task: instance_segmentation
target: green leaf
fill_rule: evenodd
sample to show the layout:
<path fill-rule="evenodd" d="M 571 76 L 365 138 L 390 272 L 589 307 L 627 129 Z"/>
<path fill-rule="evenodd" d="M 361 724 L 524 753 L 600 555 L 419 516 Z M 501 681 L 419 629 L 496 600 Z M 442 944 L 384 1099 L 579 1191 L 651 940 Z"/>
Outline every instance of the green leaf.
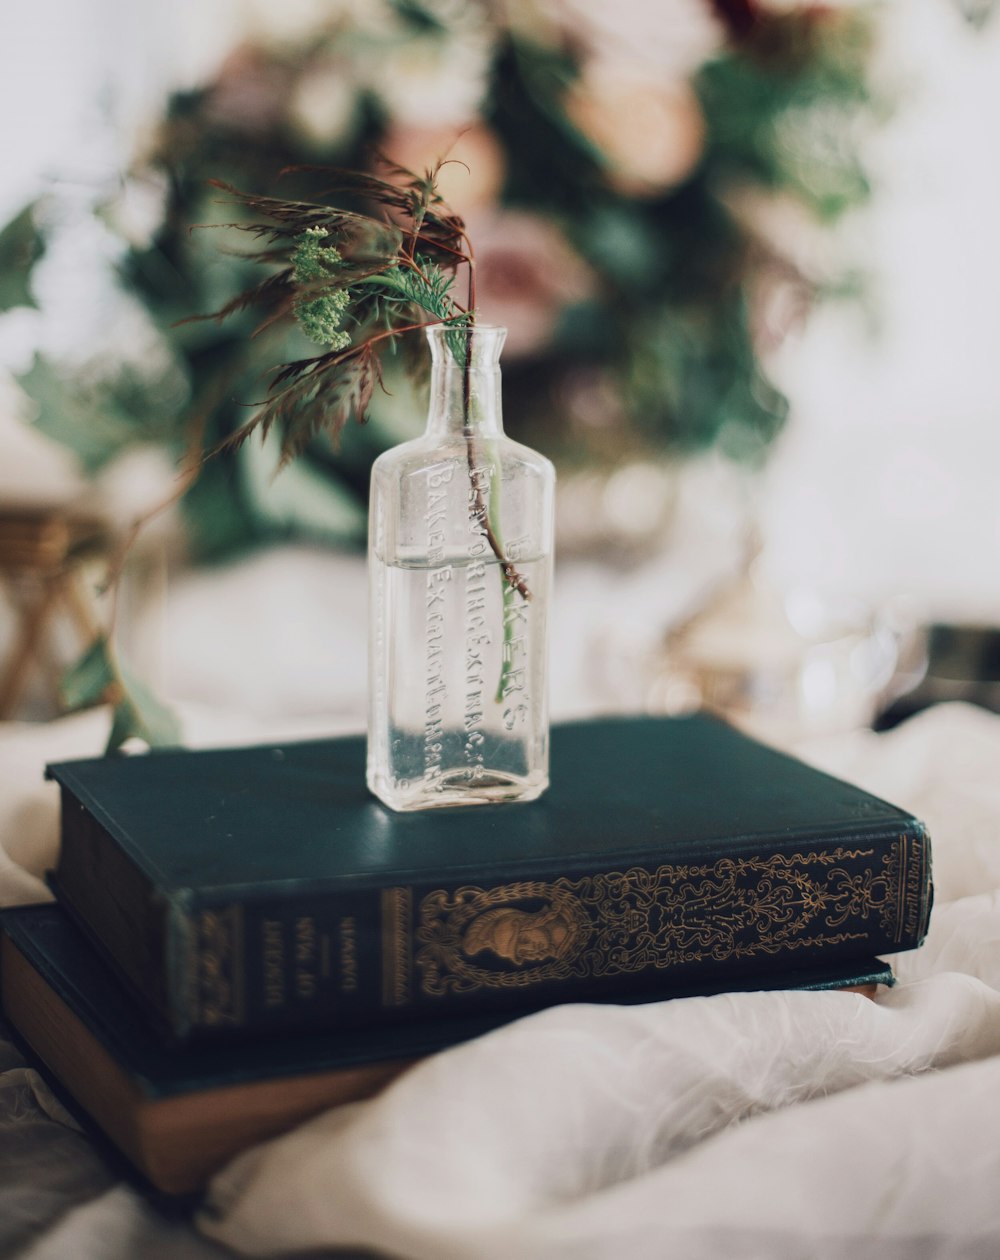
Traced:
<path fill-rule="evenodd" d="M 661 224 L 651 223 L 640 207 L 626 202 L 594 205 L 587 213 L 580 214 L 574 235 L 584 256 L 596 267 L 614 278 L 619 285 L 648 290 L 660 291 L 672 252 L 672 244 Z"/>
<path fill-rule="evenodd" d="M 114 380 L 105 384 L 64 375 L 52 362 L 37 354 L 31 368 L 18 376 L 18 383 L 39 410 L 34 422 L 38 429 L 75 453 L 87 472 L 95 472 L 115 456 L 138 442 L 170 440 L 171 427 L 165 414 L 157 414 L 157 407 L 164 411 L 164 399 L 170 398 L 171 381 L 160 381 L 159 398 L 153 381 L 146 387 L 126 369 L 121 369 Z"/>
<path fill-rule="evenodd" d="M 244 488 L 255 512 L 272 526 L 289 535 L 311 537 L 339 545 L 360 543 L 365 537 L 365 511 L 361 502 L 341 483 L 335 482 L 307 463 L 300 461 L 289 463 L 275 476 L 281 460 L 281 439 L 272 431 L 264 442 L 244 445 L 240 453 Z"/>
<path fill-rule="evenodd" d="M 129 739 L 138 734 L 135 728 L 135 721 L 133 709 L 126 701 L 114 707 L 112 726 L 104 752 L 106 756 L 115 752 L 123 746 Z"/>
<path fill-rule="evenodd" d="M 175 713 L 158 698 L 149 686 L 124 665 L 119 666 L 120 681 L 126 696 L 116 707 L 111 734 L 106 751 L 111 752 L 132 735 L 144 740 L 150 747 L 178 746 L 182 741 L 180 723 Z"/>
<path fill-rule="evenodd" d="M 422 274 L 405 267 L 394 267 L 374 276 L 362 286 L 379 290 L 389 290 L 391 295 L 404 302 L 414 304 L 443 321 L 452 319 L 456 313 L 456 308 L 450 297 L 450 291 L 455 277 L 425 258 L 418 256 L 416 261 L 421 270 Z"/>
<path fill-rule="evenodd" d="M 19 306 L 37 307 L 30 289 L 30 274 L 33 267 L 44 251 L 44 239 L 36 227 L 34 214 L 35 204 L 28 206 L 0 232 L 0 312 Z"/>
<path fill-rule="evenodd" d="M 417 35 L 427 34 L 447 36 L 449 27 L 439 14 L 435 13 L 431 7 L 422 4 L 417 0 L 393 0 L 392 8 L 413 28 L 413 33 Z"/>
<path fill-rule="evenodd" d="M 105 750 L 106 754 L 114 752 L 132 737 L 139 738 L 151 747 L 178 745 L 181 741 L 181 729 L 176 715 L 158 699 L 149 687 L 129 669 L 120 665 L 107 638 L 102 635 L 97 638 L 80 659 L 63 676 L 60 689 L 65 706 L 72 711 L 108 703 L 113 705 L 112 727 Z"/>
<path fill-rule="evenodd" d="M 858 143 L 858 128 L 886 112 L 886 105 L 869 86 L 865 72 L 870 56 L 874 29 L 871 15 L 859 10 L 819 35 L 814 23 L 787 16 L 760 26 L 769 41 L 754 53 L 726 54 L 703 66 L 694 80 L 708 127 L 708 162 L 716 182 L 750 182 L 794 193 L 818 218 L 832 220 L 865 200 L 870 190 Z"/>
<path fill-rule="evenodd" d="M 117 679 L 106 637 L 99 636 L 80 659 L 64 673 L 60 685 L 60 692 L 63 703 L 71 711 L 98 705 L 107 701 L 109 688 L 113 688 Z"/>

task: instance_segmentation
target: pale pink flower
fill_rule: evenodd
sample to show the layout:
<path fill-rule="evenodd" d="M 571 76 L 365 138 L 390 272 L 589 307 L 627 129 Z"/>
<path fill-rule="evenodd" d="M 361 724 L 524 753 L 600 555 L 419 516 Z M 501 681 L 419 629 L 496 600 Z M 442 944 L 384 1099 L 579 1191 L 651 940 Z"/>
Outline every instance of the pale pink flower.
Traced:
<path fill-rule="evenodd" d="M 255 134 L 274 129 L 281 121 L 294 80 L 294 69 L 274 58 L 266 51 L 246 44 L 234 50 L 224 61 L 210 90 L 205 111 L 213 122 L 244 133 Z"/>
<path fill-rule="evenodd" d="M 706 0 L 625 0 L 615 3 L 604 0 L 533 0 L 526 8 L 538 10 L 537 20 L 548 23 L 583 46 L 589 56 L 602 61 L 617 62 L 639 74 L 651 75 L 661 80 L 683 81 L 724 46 L 725 31 Z"/>
<path fill-rule="evenodd" d="M 434 167 L 441 158 L 447 159 L 438 175 L 437 186 L 447 204 L 464 217 L 492 208 L 497 201 L 504 181 L 506 166 L 503 148 L 493 131 L 484 123 L 478 122 L 462 130 L 449 126 L 429 129 L 400 122 L 393 127 L 382 137 L 380 148 L 393 161 L 419 174 Z"/>
<path fill-rule="evenodd" d="M 630 72 L 620 63 L 594 61 L 587 64 L 580 79 L 568 91 L 565 103 L 569 118 L 606 158 L 608 181 L 625 196 L 652 197 L 683 181 L 696 166 L 704 150 L 705 126 L 700 106 L 690 86 L 683 80 L 663 80 Z"/>
<path fill-rule="evenodd" d="M 477 266 L 477 305 L 483 321 L 504 326 L 509 330 L 503 354 L 508 358 L 530 355 L 544 347 L 551 337 L 563 307 L 586 298 L 594 290 L 594 274 L 571 248 L 555 224 L 530 213 L 511 210 L 476 218 L 469 226 L 469 234 L 475 245 Z"/>
<path fill-rule="evenodd" d="M 359 105 L 357 84 L 354 79 L 353 68 L 348 58 L 320 57 L 308 63 L 298 78 L 288 102 L 289 119 L 307 143 L 321 150 L 333 146 L 350 133 Z"/>

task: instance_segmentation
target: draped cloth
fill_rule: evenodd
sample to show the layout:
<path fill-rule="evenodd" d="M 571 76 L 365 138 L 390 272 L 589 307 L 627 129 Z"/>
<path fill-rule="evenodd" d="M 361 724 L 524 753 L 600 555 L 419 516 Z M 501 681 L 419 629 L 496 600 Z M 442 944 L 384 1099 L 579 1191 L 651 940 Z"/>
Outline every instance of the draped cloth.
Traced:
<path fill-rule="evenodd" d="M 537 1014 L 417 1065 L 374 1100 L 338 1109 L 242 1156 L 216 1178 L 199 1224 L 207 1235 L 249 1255 L 332 1246 L 363 1247 L 416 1260 L 616 1260 L 620 1257 L 880 1257 L 1000 1255 L 1000 781 L 1000 719 L 956 706 L 931 712 L 888 736 L 865 735 L 847 744 L 804 751 L 924 816 L 933 837 L 939 901 L 924 948 L 893 960 L 900 982 L 873 1001 L 850 993 L 765 992 L 694 998 L 639 1007 L 565 1006 Z"/>
<path fill-rule="evenodd" d="M 51 1097 L 31 1065 L 0 1039 L 0 1252 L 33 1257 L 222 1256 L 230 1249 L 259 1257 L 343 1246 L 397 1257 L 490 1260 L 751 1257 L 996 1257 L 1000 1249 L 1000 719 L 963 706 L 941 706 L 882 736 L 867 732 L 798 749 L 807 759 L 866 786 L 925 819 L 934 847 L 936 902 L 926 945 L 892 960 L 900 983 L 872 1000 L 849 993 L 743 993 L 630 1007 L 570 1005 L 539 1013 L 414 1066 L 376 1099 L 333 1110 L 239 1157 L 216 1177 L 193 1231 L 186 1218 L 164 1214 L 135 1189 Z M 0 729 L 0 901 L 9 904 L 45 896 L 41 875 L 55 857 L 57 799 L 39 777 L 43 761 L 93 752 L 96 737 L 89 716 L 32 730 Z M 206 727 L 195 743 L 233 741 L 234 731 Z"/>
<path fill-rule="evenodd" d="M 615 1257 L 854 1256 L 878 1239 L 885 1255 L 951 1255 L 955 1243 L 982 1243 L 985 1255 L 1000 1255 L 1000 994 L 972 976 L 949 973 L 907 983 L 876 1004 L 858 995 L 794 993 L 741 994 L 636 1008 L 566 1007 L 539 1015 L 416 1068 L 375 1101 L 332 1111 L 287 1136 L 242 1157 L 217 1178 L 202 1226 L 210 1235 L 252 1255 L 335 1244 L 363 1244 L 399 1256 L 603 1260 Z"/>

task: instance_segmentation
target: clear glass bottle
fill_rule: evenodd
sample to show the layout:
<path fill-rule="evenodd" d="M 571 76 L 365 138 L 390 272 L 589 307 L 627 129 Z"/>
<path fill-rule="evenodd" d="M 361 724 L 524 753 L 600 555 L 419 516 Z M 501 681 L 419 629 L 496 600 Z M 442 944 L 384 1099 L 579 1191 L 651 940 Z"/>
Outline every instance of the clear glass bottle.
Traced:
<path fill-rule="evenodd" d="M 547 619 L 553 554 L 554 470 L 548 459 L 506 437 L 502 426 L 499 355 L 507 330 L 483 325 L 463 329 L 440 325 L 427 329 L 433 361 L 429 415 L 425 435 L 382 454 L 373 467 L 369 519 L 369 580 L 370 584 L 368 786 L 384 803 L 396 810 L 535 799 L 548 785 Z"/>

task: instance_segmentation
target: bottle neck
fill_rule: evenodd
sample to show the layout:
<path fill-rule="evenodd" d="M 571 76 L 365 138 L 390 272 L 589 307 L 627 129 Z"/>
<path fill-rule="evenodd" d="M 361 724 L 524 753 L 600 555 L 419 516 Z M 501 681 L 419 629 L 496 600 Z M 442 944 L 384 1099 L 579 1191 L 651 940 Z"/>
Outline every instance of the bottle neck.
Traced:
<path fill-rule="evenodd" d="M 435 436 L 469 436 L 495 437 L 503 434 L 499 355 L 507 330 L 489 326 L 462 328 L 436 326 L 427 330 L 432 354 L 432 370 L 427 434 Z"/>

